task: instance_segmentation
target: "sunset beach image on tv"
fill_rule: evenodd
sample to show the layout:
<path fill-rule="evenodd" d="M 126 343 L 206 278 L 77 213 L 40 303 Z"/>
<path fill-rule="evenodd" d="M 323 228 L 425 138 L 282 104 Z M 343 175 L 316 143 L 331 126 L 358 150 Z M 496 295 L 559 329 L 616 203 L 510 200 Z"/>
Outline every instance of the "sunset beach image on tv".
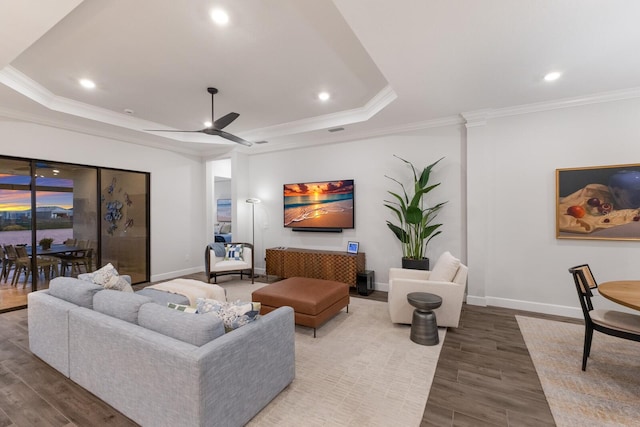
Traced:
<path fill-rule="evenodd" d="M 347 229 L 354 228 L 354 180 L 331 181 L 300 183 L 284 185 L 284 226 L 292 228 L 332 228 Z"/>

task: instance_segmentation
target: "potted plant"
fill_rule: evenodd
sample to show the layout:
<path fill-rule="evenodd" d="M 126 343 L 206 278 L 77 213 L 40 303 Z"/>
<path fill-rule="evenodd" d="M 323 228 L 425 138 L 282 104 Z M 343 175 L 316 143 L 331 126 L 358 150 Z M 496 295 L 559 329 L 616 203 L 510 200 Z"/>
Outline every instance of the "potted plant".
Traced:
<path fill-rule="evenodd" d="M 52 238 L 44 237 L 46 238 L 42 238 L 39 242 L 39 244 L 43 250 L 47 250 L 50 249 L 52 242 L 53 244 L 54 239 Z"/>
<path fill-rule="evenodd" d="M 441 233 L 439 229 L 443 224 L 433 224 L 436 215 L 446 202 L 442 202 L 429 207 L 424 204 L 424 196 L 439 185 L 440 183 L 429 185 L 430 174 L 433 167 L 440 162 L 443 158 L 425 167 L 420 173 L 411 162 L 394 155 L 411 167 L 413 174 L 413 192 L 408 193 L 403 183 L 398 180 L 386 175 L 385 176 L 400 185 L 402 189 L 402 194 L 387 191 L 396 199 L 391 201 L 385 200 L 385 206 L 394 212 L 399 220 L 399 225 L 387 220 L 387 225 L 400 241 L 402 245 L 403 254 L 402 263 L 403 268 L 429 270 L 429 259 L 425 257 L 426 247 L 430 240 Z"/>

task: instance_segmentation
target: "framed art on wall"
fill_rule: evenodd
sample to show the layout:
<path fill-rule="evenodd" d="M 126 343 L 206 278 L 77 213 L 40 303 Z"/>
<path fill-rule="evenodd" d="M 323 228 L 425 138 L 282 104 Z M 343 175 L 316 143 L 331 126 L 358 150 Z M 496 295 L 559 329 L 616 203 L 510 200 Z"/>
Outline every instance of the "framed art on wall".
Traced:
<path fill-rule="evenodd" d="M 640 164 L 621 165 L 556 169 L 556 238 L 563 239 L 640 240 Z"/>

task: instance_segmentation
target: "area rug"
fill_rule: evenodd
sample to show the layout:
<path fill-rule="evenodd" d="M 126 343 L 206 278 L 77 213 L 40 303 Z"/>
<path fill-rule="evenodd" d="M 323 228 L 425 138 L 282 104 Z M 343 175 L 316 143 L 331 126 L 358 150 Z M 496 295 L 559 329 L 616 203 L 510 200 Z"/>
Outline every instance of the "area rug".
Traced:
<path fill-rule="evenodd" d="M 358 298 L 351 298 L 348 313 L 344 310 L 317 330 L 317 338 L 313 339 L 313 329 L 296 325 L 296 375 L 294 381 L 250 422 L 248 426 L 419 426 L 423 415 L 446 330 L 439 329 L 440 344 L 436 346 L 424 346 L 413 343 L 409 338 L 410 326 L 391 324 L 386 303 Z M 267 284 L 250 285 L 235 282 L 219 284 L 227 289 L 227 300 L 248 300 L 251 291 Z"/>
<path fill-rule="evenodd" d="M 516 316 L 521 331 L 541 382 L 557 426 L 637 426 L 640 421 L 640 343 L 630 341 L 594 332 L 591 353 L 585 373 L 581 369 L 583 343 L 585 326 L 521 316 Z"/>

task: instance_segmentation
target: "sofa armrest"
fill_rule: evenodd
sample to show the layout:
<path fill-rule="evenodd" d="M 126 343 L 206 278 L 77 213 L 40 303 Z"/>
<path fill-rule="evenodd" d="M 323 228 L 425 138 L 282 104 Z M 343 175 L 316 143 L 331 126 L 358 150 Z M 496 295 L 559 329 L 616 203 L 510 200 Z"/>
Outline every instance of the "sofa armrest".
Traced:
<path fill-rule="evenodd" d="M 389 273 L 389 280 L 400 279 L 428 280 L 431 272 L 427 270 L 408 269 L 398 268 L 390 268 Z"/>
<path fill-rule="evenodd" d="M 281 307 L 261 317 L 255 321 L 239 328 L 197 349 L 196 353 L 199 357 L 201 365 L 200 379 L 202 383 L 200 398 L 203 412 L 203 419 L 210 421 L 212 414 L 224 413 L 227 419 L 215 418 L 218 425 L 244 425 L 286 387 L 295 378 L 295 336 L 294 313 L 292 307 Z M 247 396 L 240 400 L 237 396 Z"/>

